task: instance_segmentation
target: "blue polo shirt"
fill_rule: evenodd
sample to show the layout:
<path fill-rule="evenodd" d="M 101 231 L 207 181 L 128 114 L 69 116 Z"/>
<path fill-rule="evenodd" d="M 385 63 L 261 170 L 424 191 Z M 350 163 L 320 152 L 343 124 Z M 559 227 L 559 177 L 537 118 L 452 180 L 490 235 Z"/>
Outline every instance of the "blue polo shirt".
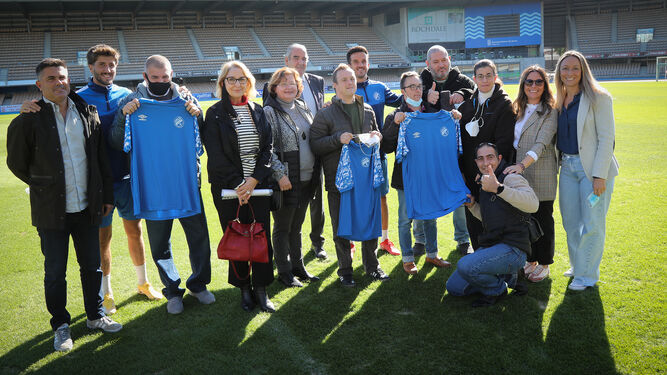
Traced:
<path fill-rule="evenodd" d="M 558 118 L 557 141 L 557 147 L 563 153 L 575 155 L 579 154 L 578 148 L 577 127 L 577 118 L 581 94 L 581 92 L 574 96 L 572 101 L 566 108 L 564 107 L 561 111 Z"/>

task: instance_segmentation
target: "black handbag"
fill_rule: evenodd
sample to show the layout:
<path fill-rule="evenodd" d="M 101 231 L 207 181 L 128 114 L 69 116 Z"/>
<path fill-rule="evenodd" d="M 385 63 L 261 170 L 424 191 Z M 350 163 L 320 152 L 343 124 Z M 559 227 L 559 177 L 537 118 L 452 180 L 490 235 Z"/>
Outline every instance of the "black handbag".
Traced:
<path fill-rule="evenodd" d="M 531 215 L 530 215 L 528 220 L 525 220 L 526 223 L 528 228 L 530 242 L 533 243 L 537 242 L 544 234 L 544 233 L 539 223 L 536 218 Z"/>

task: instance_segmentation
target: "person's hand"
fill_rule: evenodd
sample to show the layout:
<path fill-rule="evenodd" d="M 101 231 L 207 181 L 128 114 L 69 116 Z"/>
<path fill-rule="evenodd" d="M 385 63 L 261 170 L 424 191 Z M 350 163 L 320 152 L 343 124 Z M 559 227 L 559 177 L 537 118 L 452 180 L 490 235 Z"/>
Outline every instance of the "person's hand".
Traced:
<path fill-rule="evenodd" d="M 394 123 L 398 125 L 405 120 L 406 116 L 404 112 L 396 112 L 394 116 Z"/>
<path fill-rule="evenodd" d="M 129 115 L 133 113 L 139 108 L 140 104 L 139 100 L 136 98 L 126 104 L 122 109 L 123 116 L 124 115 Z"/>
<path fill-rule="evenodd" d="M 292 189 L 292 186 L 290 181 L 287 175 L 284 175 L 278 182 L 279 186 L 281 191 L 284 191 Z"/>
<path fill-rule="evenodd" d="M 191 95 L 191 93 L 189 89 L 184 85 L 183 86 L 179 86 L 178 91 L 180 95 L 189 96 Z"/>
<path fill-rule="evenodd" d="M 35 113 L 40 111 L 41 107 L 37 104 L 38 100 L 34 99 L 29 101 L 24 101 L 21 106 L 19 112 L 22 113 Z"/>
<path fill-rule="evenodd" d="M 515 164 L 515 165 L 508 166 L 503 172 L 505 174 L 512 174 L 516 173 L 520 174 L 523 172 L 523 168 L 519 164 Z"/>
<path fill-rule="evenodd" d="M 597 177 L 593 179 L 593 193 L 598 196 L 601 196 L 606 190 L 606 179 L 598 178 Z"/>
<path fill-rule="evenodd" d="M 322 107 L 322 109 L 329 107 L 332 103 L 331 101 L 328 101 L 324 103 Z"/>
<path fill-rule="evenodd" d="M 482 190 L 493 193 L 496 193 L 498 188 L 500 184 L 497 179 L 491 166 L 489 164 L 487 167 L 486 174 L 482 175 L 480 181 L 481 179 L 481 186 Z"/>
<path fill-rule="evenodd" d="M 450 105 L 453 105 L 461 103 L 465 100 L 464 99 L 462 95 L 458 93 L 452 93 L 450 96 Z"/>
<path fill-rule="evenodd" d="M 251 195 L 258 182 L 255 178 L 251 177 L 247 177 L 242 185 L 236 189 L 236 191 L 240 204 L 243 205 L 247 203 L 251 197 Z"/>
<path fill-rule="evenodd" d="M 349 144 L 350 141 L 354 138 L 353 134 L 352 134 L 348 132 L 345 132 L 341 134 L 340 138 L 340 142 L 343 144 Z"/>
<path fill-rule="evenodd" d="M 381 132 L 374 130 L 369 133 L 371 137 L 372 136 L 374 135 L 377 136 L 379 139 L 380 142 L 382 140 L 382 136 Z"/>
<path fill-rule="evenodd" d="M 470 202 L 463 202 L 464 206 L 468 207 L 472 207 L 475 203 L 475 201 L 474 197 L 470 194 L 466 194 L 466 195 L 470 200 Z"/>
<path fill-rule="evenodd" d="M 452 117 L 456 120 L 460 120 L 462 118 L 462 114 L 457 110 L 456 111 L 455 109 L 450 112 Z"/>
<path fill-rule="evenodd" d="M 185 102 L 185 107 L 188 112 L 193 116 L 198 117 L 201 112 L 197 106 L 196 106 L 192 100 Z"/>
<path fill-rule="evenodd" d="M 436 82 L 433 82 L 432 86 L 429 90 L 427 96 L 427 100 L 430 104 L 434 105 L 438 102 L 440 94 L 439 92 L 435 90 L 436 86 Z"/>
<path fill-rule="evenodd" d="M 109 215 L 112 211 L 114 207 L 114 205 L 110 204 L 103 204 L 103 210 L 102 215 L 105 216 Z"/>

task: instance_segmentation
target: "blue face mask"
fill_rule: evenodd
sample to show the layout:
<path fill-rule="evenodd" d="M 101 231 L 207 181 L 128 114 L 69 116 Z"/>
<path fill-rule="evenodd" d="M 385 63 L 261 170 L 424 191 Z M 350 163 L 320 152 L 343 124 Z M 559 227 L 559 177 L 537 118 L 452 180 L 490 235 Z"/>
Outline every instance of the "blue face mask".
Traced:
<path fill-rule="evenodd" d="M 416 100 L 414 100 L 406 96 L 405 95 L 405 99 L 407 103 L 411 106 L 416 107 L 420 107 L 422 102 L 422 98 L 420 97 L 418 101 Z"/>

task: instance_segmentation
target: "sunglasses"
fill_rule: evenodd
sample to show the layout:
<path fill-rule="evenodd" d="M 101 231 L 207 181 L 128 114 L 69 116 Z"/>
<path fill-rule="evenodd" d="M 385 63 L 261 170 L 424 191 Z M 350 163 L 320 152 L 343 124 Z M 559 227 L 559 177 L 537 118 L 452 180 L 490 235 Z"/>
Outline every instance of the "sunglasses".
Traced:
<path fill-rule="evenodd" d="M 534 80 L 530 79 L 526 79 L 525 81 L 525 85 L 530 86 L 534 86 L 532 85 L 539 86 L 543 86 L 545 82 L 543 79 L 538 79 Z"/>

